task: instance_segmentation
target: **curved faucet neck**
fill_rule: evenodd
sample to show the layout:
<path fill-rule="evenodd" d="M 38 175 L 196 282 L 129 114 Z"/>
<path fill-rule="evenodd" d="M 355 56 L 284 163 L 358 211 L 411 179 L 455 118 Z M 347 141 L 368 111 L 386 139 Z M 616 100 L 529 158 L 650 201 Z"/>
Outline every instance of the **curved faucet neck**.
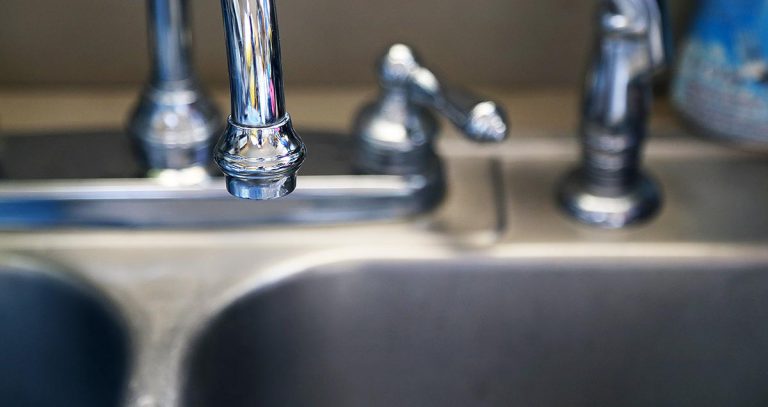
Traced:
<path fill-rule="evenodd" d="M 232 115 L 232 119 L 235 124 L 246 127 L 265 127 L 285 121 L 286 112 L 285 108 L 281 58 L 275 0 L 222 0 L 222 6 L 228 53 Z"/>

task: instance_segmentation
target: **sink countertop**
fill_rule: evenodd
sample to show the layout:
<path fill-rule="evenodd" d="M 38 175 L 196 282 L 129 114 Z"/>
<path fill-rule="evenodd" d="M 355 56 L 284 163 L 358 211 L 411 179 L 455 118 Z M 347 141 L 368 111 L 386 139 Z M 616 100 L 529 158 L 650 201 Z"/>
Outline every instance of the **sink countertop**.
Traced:
<path fill-rule="evenodd" d="M 507 253 L 504 243 L 518 245 L 562 242 L 604 241 L 607 234 L 566 222 L 556 209 L 549 184 L 578 157 L 578 142 L 574 135 L 578 120 L 578 93 L 562 90 L 484 91 L 507 108 L 512 125 L 511 140 L 499 145 L 479 145 L 463 139 L 451 126 L 445 125 L 437 146 L 442 156 L 453 157 L 454 192 L 437 212 L 413 220 L 328 227 L 310 227 L 164 231 L 160 230 L 72 230 L 0 233 L 0 248 L 15 250 L 42 248 L 78 249 L 82 248 L 159 249 L 218 247 L 245 249 L 287 239 L 308 248 L 392 246 L 399 247 L 439 246 L 445 248 L 457 245 L 475 249 L 494 245 Z M 52 130 L 100 130 L 120 128 L 136 96 L 136 90 L 42 91 L 0 90 L 0 132 L 31 135 Z M 307 89 L 288 92 L 288 107 L 299 128 L 348 131 L 356 110 L 376 93 L 372 88 L 351 89 Z M 668 103 L 656 103 L 648 154 L 650 159 L 674 163 L 678 158 L 695 157 L 701 166 L 713 158 L 739 157 L 744 153 L 693 137 L 681 126 Z M 681 242 L 723 242 L 717 237 L 732 236 L 743 243 L 768 241 L 764 232 L 746 234 L 739 231 L 738 225 L 722 228 L 730 224 L 725 217 L 719 217 L 721 228 L 700 230 L 690 225 L 672 230 L 667 222 L 658 222 L 650 227 L 612 233 L 617 243 L 643 243 L 665 241 L 662 236 Z M 497 161 L 498 172 L 504 191 L 494 192 L 489 178 L 466 173 L 462 160 L 469 162 L 480 160 Z M 213 92 L 225 113 L 228 109 L 227 92 Z M 714 202 L 728 203 L 728 197 L 721 196 L 707 206 L 701 200 L 697 207 L 712 209 Z M 668 208 L 679 215 L 685 202 L 677 202 Z M 694 199 L 682 185 L 674 190 Z M 755 166 L 762 168 L 763 157 L 752 158 Z M 703 192 L 708 182 L 704 179 L 699 183 Z M 750 204 L 753 212 L 760 199 Z M 757 185 L 761 179 L 745 180 Z M 474 178 L 488 181 L 471 182 Z"/>

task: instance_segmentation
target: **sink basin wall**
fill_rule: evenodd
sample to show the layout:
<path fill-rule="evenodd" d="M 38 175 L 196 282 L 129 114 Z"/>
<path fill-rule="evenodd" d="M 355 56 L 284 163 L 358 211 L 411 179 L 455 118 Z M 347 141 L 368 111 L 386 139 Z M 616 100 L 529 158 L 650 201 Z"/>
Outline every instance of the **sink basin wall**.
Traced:
<path fill-rule="evenodd" d="M 63 276 L 4 267 L 0 271 L 0 405 L 18 407 L 105 407 L 121 405 L 128 368 L 129 346 L 124 326 L 102 299 L 84 286 Z"/>
<path fill-rule="evenodd" d="M 765 265 L 723 265 L 688 262 L 619 261 L 598 266 L 581 262 L 467 265 L 435 262 L 397 263 L 354 263 L 320 268 L 269 287 L 255 290 L 226 308 L 201 334 L 188 359 L 184 406 L 620 406 L 768 406 L 768 273 Z"/>

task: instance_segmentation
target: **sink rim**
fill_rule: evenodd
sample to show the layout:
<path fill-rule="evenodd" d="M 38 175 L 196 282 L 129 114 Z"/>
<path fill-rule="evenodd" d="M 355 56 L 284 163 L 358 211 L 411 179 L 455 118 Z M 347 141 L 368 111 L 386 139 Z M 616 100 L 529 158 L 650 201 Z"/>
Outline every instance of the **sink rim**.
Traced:
<path fill-rule="evenodd" d="M 210 320 L 243 296 L 259 293 L 300 279 L 308 275 L 338 273 L 333 267 L 338 266 L 341 270 L 350 265 L 391 263 L 396 264 L 431 263 L 490 266 L 507 265 L 514 267 L 533 264 L 562 264 L 569 263 L 576 266 L 594 265 L 602 268 L 609 267 L 612 261 L 624 264 L 651 266 L 655 264 L 660 266 L 669 265 L 692 268 L 721 264 L 733 267 L 753 265 L 768 265 L 768 251 L 764 245 L 722 244 L 707 244 L 699 243 L 683 244 L 662 242 L 633 244 L 624 242 L 608 243 L 554 243 L 515 244 L 498 244 L 486 249 L 474 250 L 470 253 L 450 252 L 444 248 L 430 247 L 405 250 L 398 248 L 397 253 L 388 252 L 386 248 L 363 250 L 356 248 L 340 250 L 322 250 L 299 256 L 268 267 L 256 267 L 245 274 L 244 278 L 215 297 L 207 300 L 201 316 L 197 317 L 194 331 L 196 336 L 200 324 Z M 356 268 L 350 268 L 349 272 L 355 272 Z"/>

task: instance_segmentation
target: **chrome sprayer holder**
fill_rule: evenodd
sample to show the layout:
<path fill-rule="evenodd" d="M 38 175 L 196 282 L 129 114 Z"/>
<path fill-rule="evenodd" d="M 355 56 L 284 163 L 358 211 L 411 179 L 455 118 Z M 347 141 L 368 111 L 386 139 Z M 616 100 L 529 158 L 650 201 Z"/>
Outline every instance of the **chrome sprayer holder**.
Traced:
<path fill-rule="evenodd" d="M 646 135 L 652 97 L 652 81 L 654 74 L 667 66 L 671 55 L 666 15 L 665 0 L 600 0 L 598 12 L 598 29 L 596 33 L 596 45 L 586 81 L 580 132 L 583 155 L 581 165 L 566 177 L 558 192 L 559 202 L 567 214 L 584 223 L 605 228 L 619 228 L 646 220 L 656 214 L 661 204 L 660 188 L 641 168 L 641 156 Z"/>

